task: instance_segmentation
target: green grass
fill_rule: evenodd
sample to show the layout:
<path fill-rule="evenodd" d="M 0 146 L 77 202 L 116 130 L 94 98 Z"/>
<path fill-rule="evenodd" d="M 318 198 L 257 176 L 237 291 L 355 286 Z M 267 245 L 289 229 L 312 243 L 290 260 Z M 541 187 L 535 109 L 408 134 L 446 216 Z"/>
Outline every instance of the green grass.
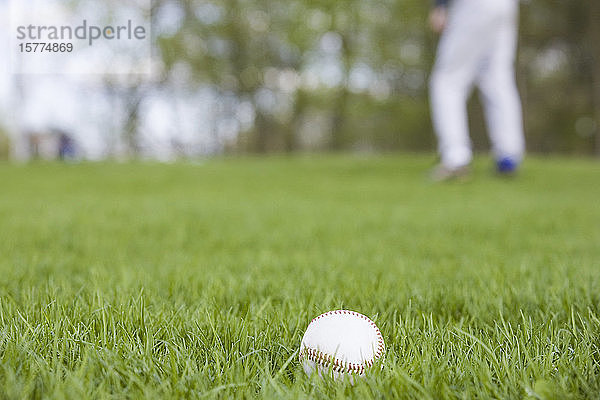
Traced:
<path fill-rule="evenodd" d="M 529 158 L 521 176 L 512 181 L 490 175 L 487 158 L 478 160 L 473 181 L 463 184 L 430 184 L 424 177 L 432 157 L 400 156 L 366 158 L 324 157 L 214 160 L 203 164 L 111 164 L 0 166 L 0 398 L 251 398 L 464 398 L 599 399 L 600 389 L 600 164 L 591 160 Z M 297 360 L 297 350 L 304 330 L 312 317 L 335 308 L 349 308 L 370 316 L 382 330 L 388 350 L 385 367 L 353 386 L 306 378 Z"/>

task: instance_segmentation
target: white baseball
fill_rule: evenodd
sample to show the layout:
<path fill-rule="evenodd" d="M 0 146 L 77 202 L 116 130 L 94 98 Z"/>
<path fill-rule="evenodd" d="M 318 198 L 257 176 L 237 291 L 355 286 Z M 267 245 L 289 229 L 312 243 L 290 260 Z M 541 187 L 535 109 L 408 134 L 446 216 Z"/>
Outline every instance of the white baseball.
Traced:
<path fill-rule="evenodd" d="M 305 372 L 310 375 L 316 371 L 321 377 L 328 375 L 331 370 L 335 379 L 342 378 L 346 375 L 364 375 L 366 370 L 385 355 L 385 347 L 382 334 L 373 321 L 361 314 L 353 311 L 343 310 L 337 310 L 322 314 L 312 320 L 303 336 L 300 347 L 299 358 Z"/>

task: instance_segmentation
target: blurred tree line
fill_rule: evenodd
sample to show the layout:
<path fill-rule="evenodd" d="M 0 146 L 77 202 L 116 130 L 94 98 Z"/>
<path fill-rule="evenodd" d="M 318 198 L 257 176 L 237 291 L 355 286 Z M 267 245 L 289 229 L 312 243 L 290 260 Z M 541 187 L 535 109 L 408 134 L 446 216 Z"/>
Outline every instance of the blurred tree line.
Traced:
<path fill-rule="evenodd" d="M 106 87 L 111 96 L 122 97 L 127 107 L 122 139 L 134 155 L 140 147 L 140 112 L 147 94 L 158 90 L 195 92 L 208 89 L 221 100 L 211 111 L 217 118 L 206 122 L 216 138 L 222 136 L 226 152 L 359 151 L 432 151 L 436 147 L 429 116 L 428 93 L 428 75 L 434 60 L 437 37 L 428 30 L 427 15 L 431 4 L 430 0 L 286 0 L 152 0 L 152 28 L 156 45 L 157 77 L 150 81 L 137 80 L 124 84 L 106 79 Z M 517 71 L 525 115 L 525 125 L 529 151 L 556 152 L 600 155 L 600 0 L 531 0 L 521 5 L 520 44 Z M 476 148 L 488 149 L 482 112 L 475 95 L 470 105 L 472 136 Z"/>
<path fill-rule="evenodd" d="M 427 80 L 434 57 L 437 38 L 429 32 L 426 23 L 430 2 L 425 0 L 382 0 L 375 2 L 360 0 L 289 0 L 284 2 L 269 0 L 156 0 L 154 13 L 180 14 L 180 23 L 167 33 L 157 29 L 158 48 L 164 64 L 162 82 L 177 81 L 189 88 L 208 85 L 230 101 L 228 113 L 236 125 L 236 109 L 250 110 L 252 121 L 227 147 L 231 152 L 257 152 L 311 150 L 432 150 L 436 145 L 429 119 Z M 596 0 L 570 1 L 533 0 L 522 5 L 520 46 L 517 70 L 525 114 L 525 121 L 529 150 L 542 152 L 553 151 L 589 154 L 600 152 L 600 2 Z M 480 106 L 474 100 L 471 105 L 473 140 L 478 148 L 488 148 Z"/>
<path fill-rule="evenodd" d="M 174 2 L 158 1 L 156 13 L 160 14 L 160 8 L 182 7 L 183 20 L 177 30 L 169 34 L 158 33 L 158 45 L 165 64 L 165 75 L 176 74 L 179 80 L 184 70 L 189 86 L 210 85 L 225 98 L 230 98 L 253 113 L 253 123 L 230 143 L 229 150 L 236 152 L 255 152 L 313 150 L 343 150 L 432 149 L 433 141 L 429 124 L 426 91 L 427 70 L 432 60 L 433 38 L 425 28 L 427 8 L 420 0 L 386 0 L 375 2 L 348 0 L 341 2 L 326 0 L 293 0 L 282 2 L 263 0 L 182 1 Z M 235 103 L 229 115 L 235 116 Z"/>

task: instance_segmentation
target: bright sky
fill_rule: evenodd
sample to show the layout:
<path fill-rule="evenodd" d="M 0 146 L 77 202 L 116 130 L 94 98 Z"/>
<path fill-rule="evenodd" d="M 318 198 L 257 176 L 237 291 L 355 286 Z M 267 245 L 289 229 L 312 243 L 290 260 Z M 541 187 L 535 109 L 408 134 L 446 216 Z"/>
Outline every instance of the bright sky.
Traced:
<path fill-rule="evenodd" d="M 75 75 L 70 73 L 56 74 L 34 74 L 17 75 L 12 73 L 19 68 L 11 53 L 15 32 L 10 31 L 22 23 L 14 21 L 15 10 L 22 12 L 28 8 L 36 7 L 41 10 L 51 10 L 48 6 L 53 0 L 0 0 L 0 120 L 14 136 L 30 131 L 44 132 L 49 129 L 58 128 L 70 132 L 77 140 L 87 157 L 98 158 L 104 154 L 107 144 L 106 138 L 120 126 L 120 119 L 124 117 L 121 106 L 115 100 L 108 97 L 102 85 L 97 82 L 100 75 Z M 77 58 L 67 66 L 58 66 L 72 70 L 90 70 L 86 63 L 93 57 L 105 57 L 102 49 L 95 45 L 93 51 Z M 30 62 L 33 71 L 38 70 L 41 63 L 51 71 L 54 67 L 52 58 L 44 54 L 42 59 Z M 61 20 L 61 15 L 49 14 L 45 15 L 50 21 Z M 113 57 L 109 60 L 111 69 L 122 60 Z"/>

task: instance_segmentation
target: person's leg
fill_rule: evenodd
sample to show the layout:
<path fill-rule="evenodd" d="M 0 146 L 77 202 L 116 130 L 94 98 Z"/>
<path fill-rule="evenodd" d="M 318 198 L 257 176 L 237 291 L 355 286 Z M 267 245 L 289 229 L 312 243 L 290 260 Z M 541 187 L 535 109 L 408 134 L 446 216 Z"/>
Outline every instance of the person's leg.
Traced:
<path fill-rule="evenodd" d="M 521 104 L 516 84 L 514 67 L 517 39 L 517 25 L 518 13 L 516 0 L 499 0 L 507 2 L 507 6 L 497 22 L 495 35 L 492 43 L 491 50 L 482 67 L 478 81 L 478 85 L 482 94 L 489 134 L 492 144 L 492 148 L 499 172 L 512 172 L 522 160 L 525 149 Z"/>
<path fill-rule="evenodd" d="M 468 132 L 467 101 L 472 85 L 476 78 L 480 68 L 481 61 L 486 54 L 489 47 L 489 33 L 487 27 L 487 15 L 480 12 L 479 0 L 455 0 L 450 12 L 448 26 L 443 34 L 439 44 L 436 61 L 430 81 L 430 101 L 433 124 L 438 140 L 438 146 L 443 166 L 450 169 L 456 169 L 468 165 L 472 158 L 472 151 Z"/>
<path fill-rule="evenodd" d="M 433 124 L 438 140 L 438 148 L 441 158 L 441 162 L 445 167 L 453 169 L 469 164 L 472 158 L 471 145 L 468 133 L 468 125 L 466 105 L 466 99 L 468 95 L 469 87 L 464 78 L 458 78 L 438 67 L 432 76 L 430 86 L 430 99 Z"/>

